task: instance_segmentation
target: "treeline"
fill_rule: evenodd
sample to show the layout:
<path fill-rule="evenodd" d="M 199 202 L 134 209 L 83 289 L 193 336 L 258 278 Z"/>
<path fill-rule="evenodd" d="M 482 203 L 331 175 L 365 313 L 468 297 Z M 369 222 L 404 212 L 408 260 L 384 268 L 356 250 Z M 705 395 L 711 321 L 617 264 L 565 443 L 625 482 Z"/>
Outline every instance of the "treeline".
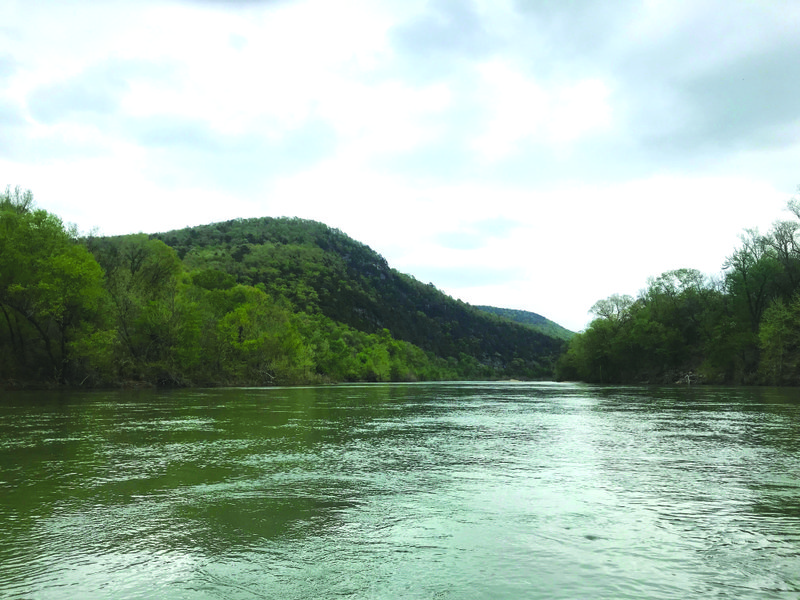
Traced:
<path fill-rule="evenodd" d="M 781 385 L 800 385 L 800 224 L 796 221 L 778 221 L 764 236 L 756 230 L 745 230 L 740 244 L 725 261 L 722 276 L 714 280 L 691 268 L 671 271 L 651 280 L 638 297 L 615 295 L 596 303 L 591 310 L 596 317 L 585 331 L 575 336 L 557 366 L 557 378 L 599 382 L 646 382 L 659 383 L 692 382 Z M 800 219 L 800 201 L 792 199 L 787 208 Z"/>
<path fill-rule="evenodd" d="M 276 220 L 271 228 L 248 222 L 233 223 L 227 233 L 238 238 L 215 240 L 207 227 L 170 232 L 172 247 L 157 237 L 143 234 L 104 238 L 80 238 L 56 216 L 35 206 L 31 194 L 17 189 L 0 194 L 0 384 L 20 386 L 33 382 L 88 386 L 147 385 L 259 385 L 357 381 L 400 381 L 529 377 L 546 373 L 556 355 L 505 361 L 498 353 L 485 360 L 461 350 L 470 346 L 450 344 L 451 354 L 437 354 L 431 346 L 446 347 L 430 333 L 431 347 L 425 348 L 402 339 L 382 323 L 375 311 L 368 311 L 379 298 L 370 280 L 403 279 L 366 247 L 319 224 L 292 219 Z M 366 331 L 325 313 L 353 316 L 351 322 L 369 324 Z M 338 243 L 340 252 L 328 252 L 322 245 Z M 440 322 L 423 313 L 422 317 L 440 326 Z M 494 329 L 501 335 L 506 324 Z"/>

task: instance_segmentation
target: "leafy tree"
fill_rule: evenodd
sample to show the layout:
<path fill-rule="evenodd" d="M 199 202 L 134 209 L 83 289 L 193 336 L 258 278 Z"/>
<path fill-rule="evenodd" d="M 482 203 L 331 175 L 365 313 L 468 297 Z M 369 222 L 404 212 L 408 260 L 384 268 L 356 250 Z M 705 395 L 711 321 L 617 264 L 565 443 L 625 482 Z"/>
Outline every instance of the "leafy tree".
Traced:
<path fill-rule="evenodd" d="M 780 300 L 772 304 L 765 312 L 763 321 L 759 333 L 759 340 L 762 351 L 760 358 L 760 372 L 765 382 L 775 385 L 800 385 L 800 295 L 787 304 Z"/>
<path fill-rule="evenodd" d="M 118 377 L 155 379 L 163 383 L 178 384 L 182 381 L 175 368 L 173 351 L 177 342 L 181 319 L 176 302 L 179 280 L 183 267 L 174 250 L 158 240 L 149 240 L 145 234 L 125 236 L 112 244 L 105 240 L 89 240 L 88 244 L 105 271 L 107 289 L 113 305 L 113 314 L 120 342 L 117 359 Z"/>
<path fill-rule="evenodd" d="M 800 223 L 795 221 L 777 221 L 773 226 L 769 233 L 763 237 L 763 243 L 769 248 L 770 252 L 781 266 L 781 273 L 777 279 L 775 287 L 783 299 L 788 300 L 795 294 L 800 284 L 800 248 L 798 244 L 797 237 L 800 230 Z"/>
<path fill-rule="evenodd" d="M 749 322 L 751 330 L 756 333 L 764 311 L 777 296 L 776 282 L 781 271 L 781 267 L 765 238 L 759 235 L 757 230 L 747 230 L 741 237 L 741 245 L 726 260 L 722 267 L 728 272 L 726 278 L 728 290 L 733 299 L 735 307 Z"/>
<path fill-rule="evenodd" d="M 260 384 L 295 383 L 307 380 L 313 364 L 309 350 L 296 327 L 291 313 L 274 302 L 263 292 L 254 288 L 247 288 L 242 290 L 246 295 L 246 301 L 219 320 L 217 327 L 218 339 L 221 344 L 222 370 L 234 380 Z"/>
<path fill-rule="evenodd" d="M 16 367 L 22 375 L 33 375 L 39 371 L 41 377 L 63 383 L 70 376 L 79 376 L 74 360 L 73 351 L 81 338 L 93 335 L 101 325 L 100 310 L 105 296 L 102 284 L 102 269 L 87 250 L 76 243 L 74 232 L 67 229 L 58 217 L 35 207 L 30 192 L 21 193 L 18 187 L 12 192 L 7 189 L 0 199 L 0 310 L 5 321 L 7 340 L 16 358 Z"/>
<path fill-rule="evenodd" d="M 630 315 L 630 310 L 635 300 L 629 295 L 614 294 L 605 299 L 597 301 L 589 311 L 598 317 L 618 324 L 626 320 Z"/>

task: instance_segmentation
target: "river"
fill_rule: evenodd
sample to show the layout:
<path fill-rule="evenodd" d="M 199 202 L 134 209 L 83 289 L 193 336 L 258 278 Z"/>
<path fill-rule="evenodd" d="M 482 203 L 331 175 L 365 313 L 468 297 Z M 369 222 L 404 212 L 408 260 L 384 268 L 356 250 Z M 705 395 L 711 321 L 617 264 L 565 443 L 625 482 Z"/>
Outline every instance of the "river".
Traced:
<path fill-rule="evenodd" d="M 547 383 L 449 383 L 291 388 L 92 392 L 0 392 L 0 597 L 14 599 L 359 599 L 800 598 L 800 390 L 690 387 L 611 387 Z"/>

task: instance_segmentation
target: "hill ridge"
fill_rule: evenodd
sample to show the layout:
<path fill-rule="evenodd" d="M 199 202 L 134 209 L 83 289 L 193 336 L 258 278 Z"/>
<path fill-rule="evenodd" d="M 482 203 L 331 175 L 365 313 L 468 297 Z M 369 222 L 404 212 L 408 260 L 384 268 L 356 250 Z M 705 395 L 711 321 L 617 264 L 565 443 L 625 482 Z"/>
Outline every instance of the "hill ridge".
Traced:
<path fill-rule="evenodd" d="M 322 222 L 294 217 L 258 217 L 231 220 L 151 234 L 150 239 L 158 239 L 175 249 L 189 269 L 216 269 L 233 275 L 238 283 L 263 286 L 267 292 L 287 298 L 296 310 L 311 312 L 318 310 L 330 318 L 370 334 L 387 328 L 393 337 L 409 342 L 442 357 L 472 356 L 481 363 L 506 366 L 516 360 L 540 371 L 562 348 L 563 337 L 508 321 L 498 321 L 480 309 L 446 295 L 431 284 L 423 284 L 414 277 L 391 268 L 385 258 L 367 245 Z"/>

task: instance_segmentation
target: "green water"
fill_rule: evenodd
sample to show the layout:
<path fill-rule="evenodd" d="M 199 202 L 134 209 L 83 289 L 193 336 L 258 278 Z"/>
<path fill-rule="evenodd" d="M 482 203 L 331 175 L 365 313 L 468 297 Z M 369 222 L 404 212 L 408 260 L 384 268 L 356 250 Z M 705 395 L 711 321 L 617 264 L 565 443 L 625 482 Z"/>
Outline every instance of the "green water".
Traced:
<path fill-rule="evenodd" d="M 427 384 L 159 392 L 6 393 L 0 397 L 0 598 L 304 599 L 733 598 L 800 599 L 800 390 L 596 387 L 579 384 Z"/>

